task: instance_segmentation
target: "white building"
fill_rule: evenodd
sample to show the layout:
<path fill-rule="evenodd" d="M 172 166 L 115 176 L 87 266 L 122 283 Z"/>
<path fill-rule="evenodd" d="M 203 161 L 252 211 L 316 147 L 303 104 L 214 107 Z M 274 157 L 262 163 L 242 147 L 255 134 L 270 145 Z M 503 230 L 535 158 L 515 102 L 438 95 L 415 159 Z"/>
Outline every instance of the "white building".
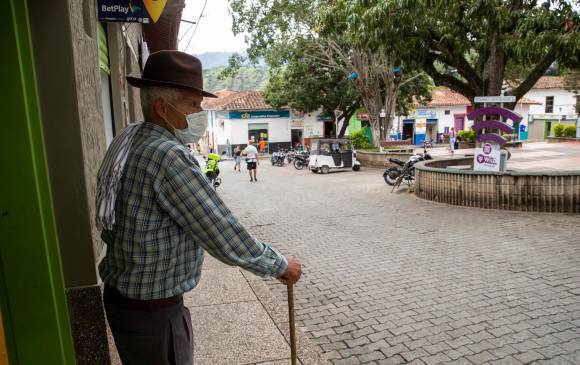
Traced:
<path fill-rule="evenodd" d="M 404 116 L 398 116 L 391 135 L 391 139 L 411 140 L 413 144 L 421 144 L 426 139 L 431 139 L 435 141 L 441 141 L 444 135 L 448 134 L 453 126 L 456 131 L 467 130 L 472 126 L 473 122 L 467 119 L 467 116 L 472 110 L 471 102 L 464 96 L 454 91 L 446 89 L 435 89 L 432 94 L 432 99 L 427 105 L 415 104 L 415 110 L 412 115 Z M 538 103 L 527 98 L 522 98 L 516 106 L 515 111 L 521 115 L 522 119 L 521 123 L 514 128 L 518 138 L 523 139 L 520 131 L 527 131 L 528 114 L 531 106 Z"/>
<path fill-rule="evenodd" d="M 553 135 L 552 127 L 556 124 L 575 125 L 578 117 L 577 109 L 580 101 L 580 95 L 564 89 L 564 81 L 562 77 L 556 76 L 543 76 L 524 97 L 537 101 L 537 105 L 532 106 L 530 110 L 528 138 L 539 140 L 544 139 L 549 136 Z"/>
<path fill-rule="evenodd" d="M 208 111 L 208 129 L 205 139 L 206 146 L 220 153 L 224 151 L 231 151 L 235 145 L 246 146 L 250 139 L 255 140 L 257 148 L 261 139 L 266 142 L 264 152 L 271 152 L 309 143 L 308 138 L 315 136 L 322 136 L 324 124 L 319 112 L 309 114 L 294 112 L 286 108 L 281 110 L 275 110 L 270 106 L 266 104 L 262 95 L 259 91 L 223 91 L 217 93 L 218 99 L 204 99 L 203 108 Z"/>

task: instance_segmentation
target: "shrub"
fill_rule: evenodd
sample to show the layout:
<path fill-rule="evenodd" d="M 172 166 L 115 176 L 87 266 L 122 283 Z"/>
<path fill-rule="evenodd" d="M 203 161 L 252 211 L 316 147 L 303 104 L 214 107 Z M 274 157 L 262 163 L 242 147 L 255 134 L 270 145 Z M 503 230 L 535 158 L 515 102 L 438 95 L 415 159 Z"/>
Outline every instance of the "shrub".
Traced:
<path fill-rule="evenodd" d="M 350 139 L 352 144 L 355 149 L 366 149 L 372 147 L 370 144 L 368 136 L 364 134 L 363 130 L 359 128 L 359 130 L 349 135 L 349 139 Z"/>
<path fill-rule="evenodd" d="M 474 143 L 475 141 L 475 132 L 472 130 L 461 130 L 463 131 L 459 131 L 458 136 L 460 140 L 470 143 Z"/>
<path fill-rule="evenodd" d="M 556 137 L 562 137 L 564 134 L 564 130 L 565 126 L 562 124 L 556 124 L 553 128 L 555 138 Z"/>
<path fill-rule="evenodd" d="M 564 128 L 563 135 L 566 137 L 572 137 L 572 138 L 576 137 L 576 126 L 574 125 L 569 125 Z"/>

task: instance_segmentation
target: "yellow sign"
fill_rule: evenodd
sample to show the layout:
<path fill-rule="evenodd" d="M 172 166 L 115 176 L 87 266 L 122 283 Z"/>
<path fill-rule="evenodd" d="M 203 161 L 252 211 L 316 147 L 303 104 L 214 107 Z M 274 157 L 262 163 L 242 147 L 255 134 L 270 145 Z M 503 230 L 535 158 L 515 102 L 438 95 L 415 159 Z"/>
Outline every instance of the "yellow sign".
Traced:
<path fill-rule="evenodd" d="M 250 117 L 250 113 L 246 112 L 242 114 L 242 119 L 249 119 Z"/>
<path fill-rule="evenodd" d="M 146 9 L 155 24 L 161 15 L 166 5 L 167 0 L 143 0 Z"/>

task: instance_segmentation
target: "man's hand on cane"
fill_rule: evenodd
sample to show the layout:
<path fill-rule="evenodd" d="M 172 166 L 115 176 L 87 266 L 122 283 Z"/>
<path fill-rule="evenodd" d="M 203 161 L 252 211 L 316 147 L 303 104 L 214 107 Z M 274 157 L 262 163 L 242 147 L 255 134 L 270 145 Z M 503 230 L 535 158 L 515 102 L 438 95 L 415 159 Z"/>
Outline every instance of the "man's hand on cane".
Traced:
<path fill-rule="evenodd" d="M 279 280 L 286 285 L 291 284 L 295 284 L 299 280 L 302 273 L 302 266 L 298 259 L 292 256 L 287 258 L 288 264 L 287 270 L 284 274 L 279 277 Z"/>

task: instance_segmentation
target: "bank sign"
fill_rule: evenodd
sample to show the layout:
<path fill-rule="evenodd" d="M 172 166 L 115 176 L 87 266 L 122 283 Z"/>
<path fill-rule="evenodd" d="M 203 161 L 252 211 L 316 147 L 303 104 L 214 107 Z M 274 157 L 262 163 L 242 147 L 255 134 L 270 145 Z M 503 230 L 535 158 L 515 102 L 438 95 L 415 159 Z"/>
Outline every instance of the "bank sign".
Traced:
<path fill-rule="evenodd" d="M 500 171 L 500 150 L 499 145 L 494 144 L 490 143 L 486 143 L 481 147 L 475 149 L 474 164 L 474 171 Z"/>
<path fill-rule="evenodd" d="M 283 111 L 259 111 L 237 112 L 229 112 L 229 119 L 258 119 L 281 118 L 290 118 L 290 112 L 282 110 Z"/>
<path fill-rule="evenodd" d="M 99 21 L 106 22 L 134 22 L 148 24 L 157 22 L 164 10 L 167 0 L 98 0 L 98 15 Z"/>

